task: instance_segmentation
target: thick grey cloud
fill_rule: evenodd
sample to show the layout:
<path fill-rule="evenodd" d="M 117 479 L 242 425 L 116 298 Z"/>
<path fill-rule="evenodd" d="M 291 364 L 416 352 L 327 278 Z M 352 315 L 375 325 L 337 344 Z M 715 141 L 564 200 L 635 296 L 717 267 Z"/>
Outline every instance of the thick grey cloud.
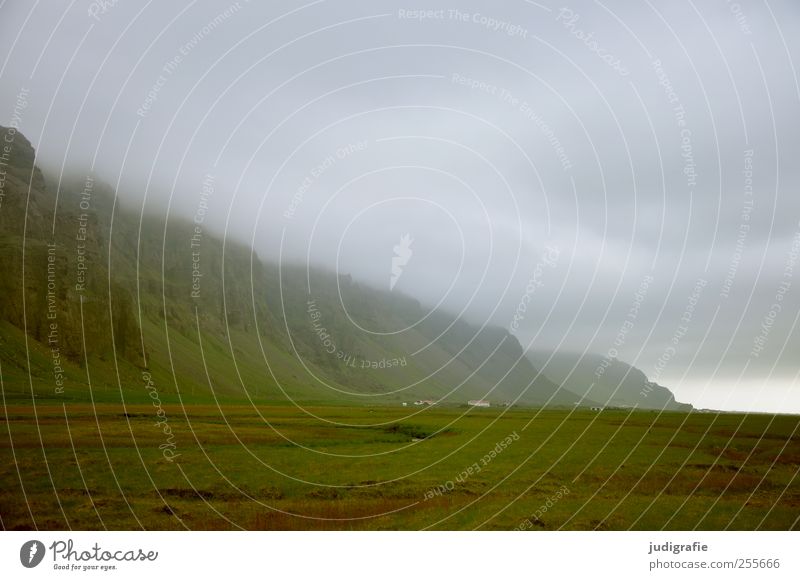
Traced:
<path fill-rule="evenodd" d="M 513 328 L 525 346 L 616 353 L 698 406 L 799 411 L 796 317 L 800 307 L 800 270 L 793 264 L 800 225 L 798 174 L 800 95 L 796 73 L 798 45 L 791 33 L 800 13 L 795 2 L 573 2 L 565 4 L 514 2 L 425 3 L 367 2 L 142 4 L 122 1 L 91 18 L 92 3 L 3 4 L 0 41 L 5 59 L 0 75 L 0 121 L 11 122 L 20 90 L 27 90 L 19 124 L 49 168 L 93 171 L 119 188 L 129 203 L 187 216 L 197 211 L 204 176 L 214 176 L 208 226 L 254 244 L 261 256 L 312 261 L 389 289 L 393 247 L 409 233 L 412 254 L 395 289 L 472 318 L 510 327 L 523 297 L 528 306 Z"/>

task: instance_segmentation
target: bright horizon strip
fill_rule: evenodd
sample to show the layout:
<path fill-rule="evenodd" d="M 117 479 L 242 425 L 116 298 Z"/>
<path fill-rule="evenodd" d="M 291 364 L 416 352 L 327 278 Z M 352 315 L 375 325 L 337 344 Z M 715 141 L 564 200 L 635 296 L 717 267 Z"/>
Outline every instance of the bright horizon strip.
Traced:
<path fill-rule="evenodd" d="M 705 381 L 686 381 L 672 384 L 665 380 L 665 386 L 671 390 L 678 401 L 692 404 L 695 408 L 730 412 L 800 414 L 800 386 L 797 381 L 782 378 L 741 380 L 737 386 L 735 377 L 728 379 L 715 379 L 711 382 Z"/>

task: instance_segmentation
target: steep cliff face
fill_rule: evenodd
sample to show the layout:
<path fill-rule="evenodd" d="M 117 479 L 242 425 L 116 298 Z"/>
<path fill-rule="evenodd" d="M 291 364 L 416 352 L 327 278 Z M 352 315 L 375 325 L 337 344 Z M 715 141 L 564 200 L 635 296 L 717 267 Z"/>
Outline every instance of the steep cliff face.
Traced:
<path fill-rule="evenodd" d="M 88 177 L 80 190 L 74 184 L 57 191 L 49 186 L 35 162 L 35 152 L 29 141 L 21 134 L 9 128 L 0 128 L 3 143 L 5 179 L 3 202 L 0 208 L 0 266 L 4 273 L 1 281 L 3 298 L 0 310 L 3 319 L 72 361 L 81 363 L 84 342 L 92 347 L 92 354 L 109 356 L 116 346 L 118 355 L 135 361 L 136 351 L 132 346 L 138 334 L 130 292 L 108 276 L 108 232 L 111 220 L 111 207 L 97 208 L 93 202 L 96 196 L 107 198 L 107 193 L 97 192 L 93 180 Z"/>

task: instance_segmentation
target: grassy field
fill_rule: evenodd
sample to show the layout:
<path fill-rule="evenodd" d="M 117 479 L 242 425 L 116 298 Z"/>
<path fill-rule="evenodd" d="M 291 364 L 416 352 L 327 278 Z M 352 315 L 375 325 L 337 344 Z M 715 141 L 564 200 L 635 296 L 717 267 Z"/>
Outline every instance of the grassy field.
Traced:
<path fill-rule="evenodd" d="M 440 529 L 529 530 L 582 529 L 800 529 L 800 416 L 604 411 L 600 412 L 521 409 L 306 407 L 163 403 L 161 414 L 153 404 L 43 402 L 33 406 L 6 399 L 0 421 L 0 467 L 2 474 L 0 509 L 3 529 Z"/>

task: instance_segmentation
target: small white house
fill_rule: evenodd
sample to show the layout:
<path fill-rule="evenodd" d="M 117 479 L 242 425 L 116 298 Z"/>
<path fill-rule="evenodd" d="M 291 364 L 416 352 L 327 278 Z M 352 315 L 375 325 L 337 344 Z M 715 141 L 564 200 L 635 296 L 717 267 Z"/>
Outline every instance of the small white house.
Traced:
<path fill-rule="evenodd" d="M 490 407 L 490 405 L 489 401 L 483 400 L 470 400 L 469 402 L 468 400 L 468 405 L 474 407 Z"/>

